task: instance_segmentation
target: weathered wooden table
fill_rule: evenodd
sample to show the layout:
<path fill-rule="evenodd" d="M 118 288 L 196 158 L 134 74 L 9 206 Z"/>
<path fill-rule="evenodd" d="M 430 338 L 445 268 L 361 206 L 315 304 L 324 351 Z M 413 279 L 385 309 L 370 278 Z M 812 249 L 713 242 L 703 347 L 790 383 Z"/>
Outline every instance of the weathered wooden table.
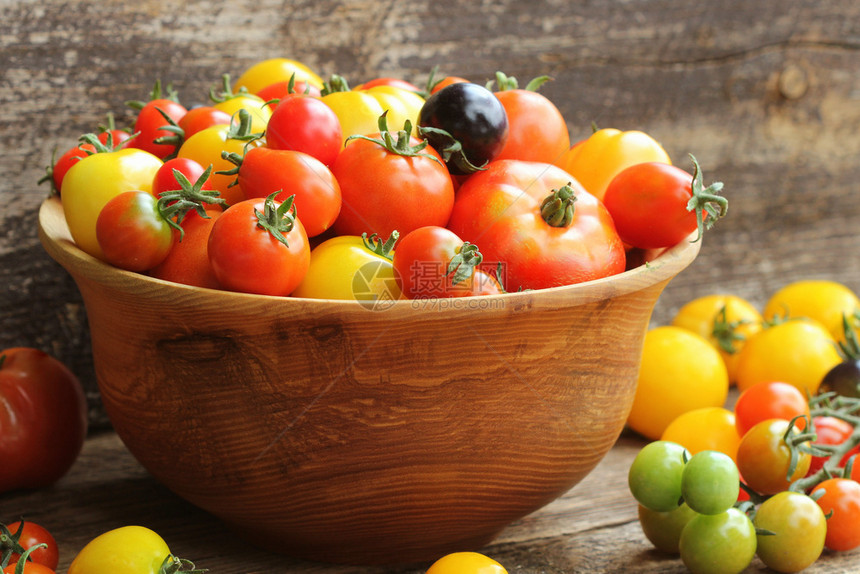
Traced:
<path fill-rule="evenodd" d="M 59 572 L 65 572 L 78 550 L 89 540 L 105 530 L 136 523 L 154 529 L 162 535 L 176 555 L 193 560 L 199 568 L 207 568 L 213 574 L 245 574 L 284 572 L 303 574 L 422 574 L 430 564 L 419 564 L 396 567 L 364 567 L 308 563 L 254 549 L 226 528 L 215 518 L 183 501 L 157 482 L 136 461 L 113 432 L 102 432 L 90 437 L 71 472 L 51 489 L 0 496 L 0 516 L 9 520 L 22 515 L 49 528 L 57 536 L 61 557 Z M 645 444 L 642 438 L 625 433 L 599 466 L 577 486 L 555 502 L 509 526 L 490 546 L 480 550 L 503 564 L 510 574 L 635 573 L 682 573 L 687 571 L 679 559 L 656 552 L 642 534 L 636 515 L 636 505 L 626 486 L 626 474 L 634 454 Z M 860 550 L 839 554 L 827 551 L 807 573 L 854 573 L 860 571 Z M 745 572 L 771 572 L 757 558 Z"/>

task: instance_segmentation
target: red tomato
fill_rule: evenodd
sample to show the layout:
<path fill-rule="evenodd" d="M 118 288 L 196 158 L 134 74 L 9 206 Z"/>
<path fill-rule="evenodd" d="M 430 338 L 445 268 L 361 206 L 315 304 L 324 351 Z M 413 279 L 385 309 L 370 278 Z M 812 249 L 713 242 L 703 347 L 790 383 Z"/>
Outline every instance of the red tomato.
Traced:
<path fill-rule="evenodd" d="M 16 489 L 34 489 L 51 485 L 65 475 L 76 459 L 82 447 L 87 432 L 87 406 L 83 390 L 77 378 L 62 362 L 39 350 L 31 348 L 11 348 L 0 352 L 0 357 L 5 357 L 0 364 L 0 461 L 0 493 Z"/>
<path fill-rule="evenodd" d="M 429 92 L 430 94 L 434 94 L 438 91 L 452 84 L 466 82 L 470 81 L 462 77 L 454 76 L 447 76 L 440 80 L 431 84 Z"/>
<path fill-rule="evenodd" d="M 387 77 L 381 77 L 379 78 L 374 78 L 355 87 L 354 90 L 364 90 L 379 86 L 389 86 L 398 88 L 420 94 L 422 90 L 412 83 L 402 79 Z"/>
<path fill-rule="evenodd" d="M 739 436 L 743 436 L 750 429 L 758 423 L 768 419 L 777 418 L 790 420 L 798 416 L 810 417 L 810 409 L 806 398 L 803 392 L 793 385 L 787 383 L 775 381 L 763 381 L 752 386 L 740 394 L 734 406 L 735 422 Z M 804 429 L 806 425 L 805 419 L 797 419 L 796 426 L 800 429 Z"/>
<path fill-rule="evenodd" d="M 129 146 L 147 151 L 162 159 L 174 156 L 183 140 L 177 137 L 175 143 L 154 143 L 159 138 L 164 138 L 176 135 L 163 128 L 171 125 L 169 121 L 165 119 L 161 112 L 165 113 L 176 125 L 187 112 L 186 108 L 176 101 L 165 98 L 158 98 L 147 102 L 139 112 L 133 129 L 136 135 Z"/>
<path fill-rule="evenodd" d="M 156 172 L 153 180 L 152 191 L 153 196 L 158 197 L 162 192 L 179 190 L 183 187 L 177 180 L 174 170 L 177 170 L 185 176 L 192 184 L 197 183 L 199 179 L 205 172 L 205 168 L 198 162 L 189 158 L 173 158 L 165 162 Z M 210 180 L 208 179 L 200 185 L 200 189 L 209 190 L 213 189 Z"/>
<path fill-rule="evenodd" d="M 318 87 L 303 81 L 298 81 L 291 87 L 291 80 L 286 80 L 273 83 L 258 91 L 256 95 L 268 103 L 269 107 L 274 110 L 278 104 L 278 100 L 282 100 L 287 97 L 293 94 L 307 95 L 313 97 L 320 97 L 321 91 Z"/>
<path fill-rule="evenodd" d="M 725 213 L 726 201 L 717 194 L 722 184 L 716 183 L 705 189 L 701 185 L 700 172 L 696 163 L 696 179 L 680 168 L 661 162 L 647 162 L 635 164 L 621 171 L 610 181 L 603 199 L 614 220 L 619 234 L 624 242 L 632 246 L 647 249 L 663 248 L 675 245 L 698 228 L 700 233 Z M 689 204 L 692 198 L 696 202 L 692 209 Z"/>
<path fill-rule="evenodd" d="M 842 444 L 851 437 L 855 427 L 846 421 L 830 416 L 817 416 L 813 418 L 813 426 L 816 436 L 816 440 L 811 444 L 818 445 L 822 445 L 837 446 Z M 823 467 L 829 459 L 829 456 L 813 456 L 807 476 L 812 475 Z M 851 456 L 860 453 L 860 445 L 848 451 L 841 459 L 838 466 L 843 467 Z"/>
<path fill-rule="evenodd" d="M 20 574 L 55 574 L 55 570 L 36 562 L 25 562 L 20 570 Z M 3 569 L 3 574 L 19 574 L 18 565 L 17 563 L 11 563 Z"/>
<path fill-rule="evenodd" d="M 300 151 L 309 154 L 327 166 L 332 166 L 342 146 L 343 136 L 340 121 L 334 111 L 319 99 L 309 96 L 295 95 L 282 99 L 273 111 L 266 128 L 266 145 L 273 149 Z"/>
<path fill-rule="evenodd" d="M 448 227 L 466 241 L 480 244 L 484 259 L 483 268 L 492 271 L 502 263 L 502 283 L 506 290 L 535 289 L 565 285 L 596 279 L 622 272 L 625 268 L 625 251 L 607 210 L 597 199 L 577 185 L 566 172 L 550 164 L 512 160 L 491 161 L 486 170 L 473 174 L 459 189 Z M 559 216 L 553 223 L 547 221 Z"/>
<path fill-rule="evenodd" d="M 115 196 L 108 201 L 101 210 L 96 221 L 96 237 L 105 261 L 118 268 L 137 272 L 146 271 L 161 263 L 166 257 L 172 247 L 173 241 L 171 226 L 159 210 L 158 201 L 151 193 L 143 191 L 128 191 Z"/>
<path fill-rule="evenodd" d="M 485 295 L 495 285 L 497 289 L 495 293 L 501 292 L 497 283 L 484 273 L 476 277 L 476 268 L 482 260 L 482 256 L 476 245 L 466 243 L 450 230 L 439 226 L 424 226 L 409 233 L 399 239 L 394 252 L 393 263 L 396 279 L 404 296 L 410 299 L 421 299 L 472 296 L 478 291 Z"/>
<path fill-rule="evenodd" d="M 395 229 L 403 236 L 420 227 L 431 225 L 446 226 L 454 200 L 453 183 L 444 162 L 436 151 L 428 146 L 416 152 L 406 150 L 407 146 L 411 149 L 421 145 L 421 141 L 401 131 L 398 135 L 398 143 L 390 148 L 378 141 L 360 138 L 349 141 L 333 164 L 332 171 L 340 185 L 343 201 L 341 212 L 333 227 L 338 235 L 376 234 L 381 237 L 389 237 Z M 380 133 L 371 138 L 383 138 Z"/>
<path fill-rule="evenodd" d="M 825 480 L 812 489 L 813 499 L 817 494 L 822 493 L 816 500 L 827 518 L 827 532 L 824 545 L 831 550 L 840 551 L 848 551 L 860 546 L 860 483 L 853 480 L 838 477 Z"/>
<path fill-rule="evenodd" d="M 188 285 L 216 289 L 220 287 L 208 257 L 207 244 L 212 227 L 222 211 L 216 208 L 205 210 L 208 218 L 204 218 L 197 211 L 192 211 L 187 214 L 181 224 L 184 234 L 180 241 L 178 232 L 174 229 L 174 241 L 173 246 L 164 261 L 149 272 L 151 276 L 160 279 Z"/>
<path fill-rule="evenodd" d="M 226 112 L 211 106 L 200 106 L 189 110 L 178 120 L 178 125 L 182 130 L 183 140 L 189 138 L 198 132 L 215 125 L 228 125 L 231 121 L 231 116 Z"/>
<path fill-rule="evenodd" d="M 55 570 L 59 562 L 59 550 L 55 538 L 47 529 L 33 522 L 27 521 L 17 521 L 6 525 L 10 538 L 14 538 L 20 548 L 26 550 L 41 544 L 46 546 L 32 550 L 29 556 L 30 560 Z M 10 565 L 20 560 L 20 553 L 13 551 L 10 555 Z"/>
<path fill-rule="evenodd" d="M 296 213 L 309 237 L 317 236 L 330 228 L 340 213 L 342 201 L 340 185 L 329 168 L 317 159 L 303 152 L 262 147 L 248 149 L 243 157 L 231 156 L 231 160 L 238 164 L 238 184 L 247 199 L 264 198 L 276 192 L 277 202 L 285 201 L 289 196 L 294 196 L 293 205 Z"/>
<path fill-rule="evenodd" d="M 264 199 L 251 199 L 240 202 L 227 209 L 214 223 L 208 240 L 208 254 L 212 268 L 219 283 L 225 289 L 259 294 L 285 296 L 290 294 L 301 282 L 309 267 L 310 250 L 306 233 L 299 219 L 295 218 L 291 210 L 293 201 L 276 202 L 273 194 Z"/>

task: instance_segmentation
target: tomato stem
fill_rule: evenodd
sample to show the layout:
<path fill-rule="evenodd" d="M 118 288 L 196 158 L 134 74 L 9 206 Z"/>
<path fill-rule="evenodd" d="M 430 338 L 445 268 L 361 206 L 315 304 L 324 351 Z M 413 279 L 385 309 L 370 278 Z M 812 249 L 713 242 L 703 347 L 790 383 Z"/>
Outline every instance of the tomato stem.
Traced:
<path fill-rule="evenodd" d="M 168 223 L 172 227 L 180 233 L 180 243 L 184 237 L 184 230 L 181 225 L 183 219 L 192 209 L 205 219 L 209 218 L 205 208 L 207 204 L 225 206 L 226 202 L 217 190 L 202 190 L 212 171 L 213 167 L 211 163 L 195 182 L 191 183 L 187 176 L 177 169 L 173 169 L 173 176 L 180 189 L 163 191 L 158 196 L 157 208 L 160 214 Z"/>
<path fill-rule="evenodd" d="M 0 570 L 6 567 L 9 563 L 13 554 L 22 555 L 25 553 L 26 549 L 22 547 L 19 541 L 24 527 L 24 522 L 22 519 L 17 530 L 13 535 L 5 524 L 0 523 Z M 0 361 L 4 360 L 6 355 L 1 355 Z M 23 561 L 20 557 L 18 561 Z"/>
<path fill-rule="evenodd" d="M 400 236 L 398 230 L 393 230 L 388 239 L 383 242 L 376 232 L 368 236 L 366 232 L 361 235 L 362 240 L 365 247 L 372 252 L 387 259 L 392 260 L 393 256 L 392 252 L 394 247 Z"/>
<path fill-rule="evenodd" d="M 431 159 L 441 165 L 442 162 L 435 156 L 431 154 L 422 152 L 430 143 L 425 139 L 420 143 L 415 146 L 411 145 L 412 129 L 413 127 L 411 122 L 408 118 L 404 124 L 403 129 L 398 131 L 395 137 L 388 128 L 387 119 L 388 109 L 378 118 L 379 138 L 374 138 L 363 135 L 356 134 L 348 137 L 347 141 L 354 139 L 361 139 L 375 143 L 381 146 L 390 153 L 405 157 L 423 157 Z"/>
<path fill-rule="evenodd" d="M 724 304 L 715 317 L 712 331 L 712 335 L 722 350 L 731 355 L 737 352 L 736 344 L 745 340 L 747 337 L 738 331 L 739 327 L 750 323 L 750 321 L 745 319 L 728 322 L 726 312 L 726 307 Z"/>
<path fill-rule="evenodd" d="M 264 202 L 264 211 L 254 210 L 257 220 L 257 226 L 269 232 L 274 238 L 288 247 L 290 247 L 285 235 L 291 231 L 295 225 L 296 213 L 294 202 L 295 195 L 291 195 L 279 205 L 275 205 L 275 197 L 284 190 L 279 190 L 267 196 Z"/>
<path fill-rule="evenodd" d="M 201 574 L 209 571 L 207 569 L 199 569 L 189 560 L 178 557 L 169 553 L 162 563 L 159 572 L 161 574 Z"/>
<path fill-rule="evenodd" d="M 457 252 L 450 261 L 447 268 L 446 276 L 452 276 L 452 285 L 456 285 L 470 278 L 474 274 L 475 268 L 483 261 L 483 256 L 480 252 L 477 246 L 468 242 L 464 242 L 457 250 Z"/>
<path fill-rule="evenodd" d="M 693 242 L 699 241 L 705 230 L 711 229 L 715 225 L 716 221 L 726 215 L 728 207 L 728 202 L 726 198 L 719 195 L 723 187 L 723 182 L 714 182 L 706 188 L 703 184 L 703 178 L 701 169 L 695 157 L 690 154 L 694 169 L 692 184 L 692 195 L 687 205 L 687 210 L 695 213 L 697 222 L 697 237 Z"/>
<path fill-rule="evenodd" d="M 497 88 L 496 91 L 507 91 L 520 88 L 516 77 L 509 76 L 498 70 L 495 75 L 495 80 L 490 80 L 485 87 L 492 91 L 494 82 Z M 524 90 L 537 92 L 541 86 L 553 78 L 546 75 L 541 75 L 530 80 Z"/>
<path fill-rule="evenodd" d="M 572 223 L 575 213 L 575 205 L 576 197 L 570 183 L 558 189 L 552 190 L 551 194 L 542 202 L 540 209 L 541 216 L 547 224 L 553 227 L 568 227 Z"/>

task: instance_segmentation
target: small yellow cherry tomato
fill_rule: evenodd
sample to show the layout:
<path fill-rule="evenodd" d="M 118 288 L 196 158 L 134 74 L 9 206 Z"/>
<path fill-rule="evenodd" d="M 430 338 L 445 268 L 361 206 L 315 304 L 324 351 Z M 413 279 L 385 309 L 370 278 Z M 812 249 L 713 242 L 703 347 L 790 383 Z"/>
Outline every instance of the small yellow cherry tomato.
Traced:
<path fill-rule="evenodd" d="M 464 551 L 446 555 L 434 562 L 425 574 L 507 574 L 507 570 L 498 562 L 482 554 L 475 552 L 468 552 Z"/>
<path fill-rule="evenodd" d="M 87 543 L 74 559 L 68 570 L 68 574 L 158 574 L 161 570 L 161 566 L 171 553 L 165 541 L 156 532 L 141 526 L 124 526 L 101 534 Z"/>
<path fill-rule="evenodd" d="M 627 423 L 632 430 L 652 440 L 658 440 L 665 430 L 673 420 L 684 413 L 698 408 L 723 406 L 727 398 L 729 386 L 728 375 L 724 362 L 715 348 L 704 338 L 680 327 L 667 325 L 655 328 L 646 333 L 643 348 L 637 388 Z"/>
<path fill-rule="evenodd" d="M 742 392 L 759 382 L 768 381 L 779 381 L 788 383 L 811 395 L 815 394 L 825 374 L 842 360 L 837 348 L 837 343 L 824 326 L 812 319 L 792 319 L 764 328 L 747 340 L 739 355 L 737 366 L 737 387 Z"/>
<path fill-rule="evenodd" d="M 211 106 L 232 116 L 237 113 L 242 109 L 246 110 L 250 114 L 251 120 L 251 133 L 260 133 L 264 132 L 271 116 L 272 110 L 261 97 L 251 94 L 241 94 L 232 96 L 220 102 L 215 103 Z"/>
<path fill-rule="evenodd" d="M 686 412 L 675 418 L 667 427 L 661 436 L 661 440 L 677 443 L 686 448 L 692 455 L 705 450 L 711 450 L 721 452 L 736 460 L 737 450 L 741 438 L 736 430 L 735 413 L 723 407 L 706 407 Z"/>
<path fill-rule="evenodd" d="M 257 62 L 248 68 L 234 83 L 234 92 L 243 87 L 251 94 L 255 94 L 265 88 L 277 82 L 289 81 L 294 74 L 296 82 L 303 81 L 318 88 L 323 88 L 323 81 L 313 70 L 306 65 L 296 60 L 285 58 L 273 58 Z"/>
<path fill-rule="evenodd" d="M 806 317 L 820 322 L 836 340 L 844 339 L 843 314 L 850 320 L 860 308 L 860 301 L 855 293 L 848 287 L 838 282 L 829 280 L 801 280 L 786 285 L 774 293 L 765 306 L 763 314 L 766 321 L 771 321 L 776 318 L 797 318 Z"/>
<path fill-rule="evenodd" d="M 762 328 L 762 315 L 750 302 L 738 296 L 727 294 L 711 294 L 691 300 L 681 307 L 673 319 L 672 324 L 689 330 L 707 339 L 719 352 L 726 364 L 730 381 L 735 383 L 740 350 L 747 339 Z"/>

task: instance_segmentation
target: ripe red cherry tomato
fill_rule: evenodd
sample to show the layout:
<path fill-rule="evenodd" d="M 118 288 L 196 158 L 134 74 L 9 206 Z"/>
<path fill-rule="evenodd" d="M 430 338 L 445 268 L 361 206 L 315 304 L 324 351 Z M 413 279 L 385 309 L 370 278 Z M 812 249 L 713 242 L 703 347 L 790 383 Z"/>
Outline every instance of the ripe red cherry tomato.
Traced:
<path fill-rule="evenodd" d="M 52 534 L 44 527 L 30 521 L 17 521 L 0 528 L 0 532 L 14 539 L 20 547 L 26 550 L 39 545 L 45 545 L 30 551 L 29 559 L 52 570 L 56 570 L 59 560 L 59 551 L 57 543 Z M 21 558 L 19 553 L 11 552 L 9 563 L 14 564 Z"/>
<path fill-rule="evenodd" d="M 273 111 L 266 128 L 266 145 L 273 149 L 300 151 L 312 156 L 327 166 L 332 166 L 340 151 L 343 139 L 341 124 L 335 112 L 318 98 L 301 95 L 293 95 L 283 98 Z"/>
<path fill-rule="evenodd" d="M 183 139 L 187 139 L 202 130 L 215 125 L 228 125 L 231 121 L 231 117 L 228 113 L 213 106 L 200 106 L 189 110 L 181 118 L 178 122 L 178 126 L 183 130 Z"/>
<path fill-rule="evenodd" d="M 175 143 L 155 143 L 157 139 L 174 135 L 170 131 L 163 129 L 171 123 L 163 117 L 162 112 L 168 116 L 176 125 L 187 112 L 186 108 L 176 101 L 166 98 L 156 98 L 146 103 L 139 112 L 134 127 L 134 131 L 137 135 L 131 140 L 130 146 L 147 151 L 162 159 L 175 155 L 181 142 L 178 138 Z"/>
<path fill-rule="evenodd" d="M 806 396 L 796 387 L 788 383 L 776 381 L 763 381 L 752 386 L 741 393 L 734 406 L 735 422 L 739 436 L 743 436 L 750 429 L 758 423 L 768 419 L 777 418 L 790 420 L 798 416 L 804 416 L 809 417 L 810 411 Z M 795 425 L 801 429 L 805 428 L 805 419 L 798 419 Z"/>
<path fill-rule="evenodd" d="M 173 237 L 170 225 L 165 217 L 160 213 L 157 200 L 151 193 L 143 191 L 128 191 L 111 198 L 101 210 L 96 222 L 96 236 L 105 261 L 118 268 L 139 272 L 147 271 L 161 263 L 167 256 L 173 244 Z"/>
<path fill-rule="evenodd" d="M 179 240 L 179 234 L 175 229 L 173 246 L 164 261 L 150 271 L 150 275 L 156 278 L 188 285 L 216 289 L 220 287 L 209 260 L 207 246 L 211 229 L 223 210 L 216 208 L 205 210 L 207 217 L 203 217 L 196 211 L 189 212 L 183 220 L 181 225 L 184 231 L 183 237 Z"/>
<path fill-rule="evenodd" d="M 825 540 L 825 546 L 831 550 L 840 551 L 848 551 L 860 546 L 860 483 L 853 480 L 838 477 L 825 480 L 812 489 L 812 495 L 827 517 L 827 534 Z M 816 498 L 818 494 L 822 495 Z"/>

